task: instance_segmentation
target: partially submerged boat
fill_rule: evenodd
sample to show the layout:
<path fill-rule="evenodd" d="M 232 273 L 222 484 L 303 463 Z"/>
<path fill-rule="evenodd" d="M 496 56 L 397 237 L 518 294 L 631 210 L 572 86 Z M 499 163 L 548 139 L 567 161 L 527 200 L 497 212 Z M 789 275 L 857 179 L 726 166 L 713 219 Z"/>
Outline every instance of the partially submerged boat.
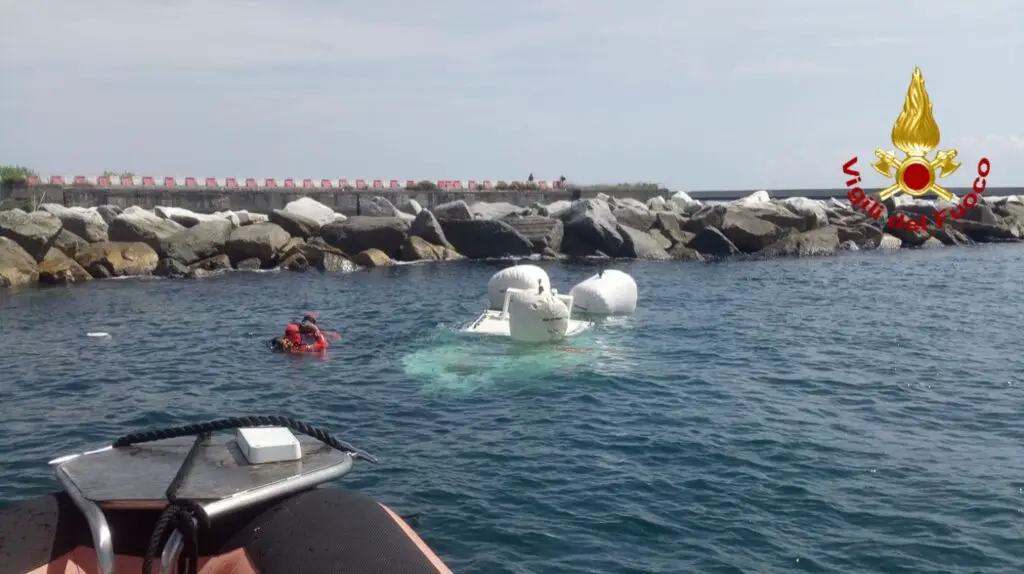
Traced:
<path fill-rule="evenodd" d="M 376 458 L 318 428 L 285 416 L 240 417 L 127 435 L 105 448 L 62 457 L 50 462 L 63 491 L 0 510 L 0 571 L 7 573 L 48 574 L 182 573 L 196 574 L 323 574 L 329 572 L 363 574 L 446 574 L 451 572 L 401 516 L 362 493 L 318 486 L 349 474 L 356 460 L 376 462 Z M 235 437 L 213 434 L 235 429 Z"/>
<path fill-rule="evenodd" d="M 508 267 L 494 274 L 488 284 L 489 307 L 474 321 L 463 328 L 464 332 L 488 335 L 506 336 L 519 341 L 532 342 L 556 341 L 579 334 L 594 325 L 588 320 L 573 318 L 574 313 L 582 313 L 584 317 L 631 314 L 636 310 L 638 295 L 637 284 L 631 276 L 619 270 L 602 270 L 573 287 L 566 296 L 551 287 L 549 278 L 545 270 L 535 265 L 526 264 Z"/>
<path fill-rule="evenodd" d="M 513 331 L 512 323 L 530 311 L 521 311 L 517 308 L 525 305 L 516 305 L 536 291 L 512 288 L 506 291 L 506 298 L 500 310 L 486 309 L 476 320 L 465 327 L 464 332 L 488 335 L 504 336 L 528 342 L 541 342 L 549 340 L 558 340 L 579 334 L 591 327 L 593 323 L 572 318 L 573 298 L 568 295 L 562 295 L 553 289 L 550 294 L 565 305 L 564 321 L 565 329 L 560 325 L 562 318 L 557 315 L 558 309 L 548 317 L 542 317 L 530 322 L 537 324 L 537 328 L 531 330 L 530 336 L 520 334 L 519 330 Z M 511 318 L 516 312 L 516 319 Z M 528 320 L 533 317 L 524 317 Z M 546 324 L 543 319 L 548 319 Z"/>
<path fill-rule="evenodd" d="M 469 333 L 509 337 L 521 342 L 539 342 L 556 341 L 579 334 L 592 326 L 591 322 L 572 319 L 573 296 L 559 294 L 557 290 L 551 288 L 547 274 L 542 268 L 532 265 L 518 265 L 498 271 L 488 283 L 489 307 L 474 321 L 461 330 Z"/>

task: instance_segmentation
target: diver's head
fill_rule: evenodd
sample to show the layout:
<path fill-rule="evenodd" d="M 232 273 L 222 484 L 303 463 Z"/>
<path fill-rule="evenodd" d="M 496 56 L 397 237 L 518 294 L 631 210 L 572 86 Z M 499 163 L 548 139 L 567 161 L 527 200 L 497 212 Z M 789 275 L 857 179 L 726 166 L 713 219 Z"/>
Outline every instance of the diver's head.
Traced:
<path fill-rule="evenodd" d="M 301 344 L 301 335 L 299 326 L 293 323 L 287 326 L 285 330 L 285 337 L 295 344 Z"/>
<path fill-rule="evenodd" d="M 308 322 L 315 324 L 317 324 L 317 318 L 315 313 L 305 313 L 303 317 L 303 321 Z"/>

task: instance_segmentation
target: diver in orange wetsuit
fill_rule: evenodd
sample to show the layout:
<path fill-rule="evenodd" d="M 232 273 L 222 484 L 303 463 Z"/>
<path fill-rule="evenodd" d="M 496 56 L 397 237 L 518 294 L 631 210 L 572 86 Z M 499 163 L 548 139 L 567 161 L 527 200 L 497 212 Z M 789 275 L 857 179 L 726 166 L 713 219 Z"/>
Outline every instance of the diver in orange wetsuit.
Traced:
<path fill-rule="evenodd" d="M 320 328 L 314 324 L 301 327 L 297 324 L 293 323 L 286 327 L 284 335 L 272 341 L 270 346 L 275 350 L 291 353 L 315 353 L 324 351 L 328 348 L 329 344 Z M 314 342 L 305 344 L 303 334 L 314 336 Z"/>
<path fill-rule="evenodd" d="M 298 325 L 290 324 L 286 329 L 286 336 L 290 339 L 293 344 L 290 352 L 320 352 L 324 351 L 329 347 L 329 343 L 320 328 L 314 323 L 304 323 L 302 330 Z M 313 336 L 315 340 L 311 343 L 303 343 L 302 331 Z"/>

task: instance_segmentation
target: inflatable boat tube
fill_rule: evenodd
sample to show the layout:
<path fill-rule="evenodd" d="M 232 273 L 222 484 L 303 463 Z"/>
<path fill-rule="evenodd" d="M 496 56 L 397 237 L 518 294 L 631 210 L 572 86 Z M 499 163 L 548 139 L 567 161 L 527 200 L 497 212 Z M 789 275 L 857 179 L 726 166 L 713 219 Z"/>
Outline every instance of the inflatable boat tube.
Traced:
<path fill-rule="evenodd" d="M 446 574 L 451 572 L 402 518 L 385 506 L 357 492 L 321 487 L 217 519 L 210 528 L 199 530 L 199 574 L 314 574 L 337 573 L 368 574 Z M 100 573 L 88 524 L 69 496 L 64 492 L 29 500 L 0 511 L 0 572 L 11 574 Z M 160 510 L 107 510 L 108 521 L 113 531 L 116 573 L 141 573 L 143 557 Z M 153 572 L 161 572 L 159 560 L 155 561 Z"/>
<path fill-rule="evenodd" d="M 508 288 L 536 290 L 540 286 L 546 291 L 550 291 L 550 279 L 545 270 L 535 265 L 524 264 L 506 268 L 494 274 L 488 282 L 489 310 L 499 310 L 503 308 L 506 292 Z"/>
<path fill-rule="evenodd" d="M 576 285 L 569 293 L 573 298 L 573 310 L 593 315 L 613 315 L 630 314 L 634 312 L 637 306 L 638 292 L 636 281 L 629 275 L 617 270 L 604 270 Z"/>

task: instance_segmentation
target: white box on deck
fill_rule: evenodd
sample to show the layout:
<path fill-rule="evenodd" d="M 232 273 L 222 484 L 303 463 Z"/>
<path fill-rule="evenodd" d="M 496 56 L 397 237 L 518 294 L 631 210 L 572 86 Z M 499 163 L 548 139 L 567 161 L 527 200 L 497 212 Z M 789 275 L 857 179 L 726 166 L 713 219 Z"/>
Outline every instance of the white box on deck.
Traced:
<path fill-rule="evenodd" d="M 258 427 L 256 428 L 240 428 L 236 430 L 236 441 L 245 458 L 252 464 L 259 464 L 277 462 L 302 460 L 301 446 L 299 442 L 289 429 L 282 427 Z"/>

